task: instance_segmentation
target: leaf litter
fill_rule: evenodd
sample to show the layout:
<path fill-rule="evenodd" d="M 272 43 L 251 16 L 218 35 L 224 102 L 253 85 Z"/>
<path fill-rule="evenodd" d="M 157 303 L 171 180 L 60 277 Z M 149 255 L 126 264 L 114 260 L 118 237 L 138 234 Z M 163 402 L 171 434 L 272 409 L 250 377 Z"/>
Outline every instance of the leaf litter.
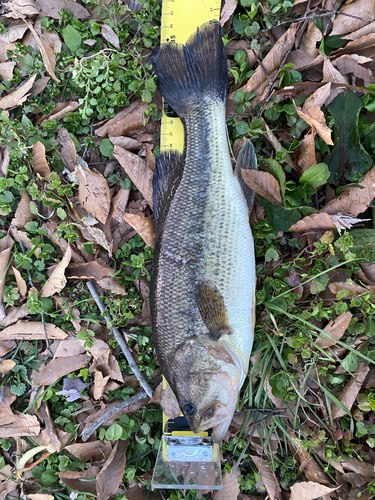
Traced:
<path fill-rule="evenodd" d="M 57 2 L 12 0 L 4 8 L 0 71 L 2 80 L 0 134 L 0 210 L 2 218 L 0 249 L 0 361 L 2 417 L 0 432 L 5 479 L 0 484 L 2 499 L 8 493 L 37 500 L 49 500 L 56 487 L 73 496 L 86 491 L 104 500 L 118 494 L 130 499 L 161 498 L 158 492 L 148 491 L 161 431 L 161 411 L 176 418 L 181 414 L 171 389 L 163 389 L 152 344 L 148 286 L 155 235 L 152 207 L 152 179 L 159 139 L 161 102 L 143 58 L 157 42 L 160 13 L 154 2 L 121 4 L 113 1 L 90 9 L 86 3 L 61 0 Z M 371 381 L 375 330 L 373 317 L 375 244 L 373 219 L 375 141 L 374 102 L 375 13 L 372 1 L 358 0 L 333 7 L 326 2 L 264 2 L 261 8 L 251 2 L 227 0 L 222 7 L 221 23 L 232 38 L 227 45 L 230 71 L 228 129 L 235 156 L 245 136 L 254 141 L 260 171 L 243 171 L 246 183 L 257 192 L 252 219 L 258 272 L 257 321 L 250 376 L 223 447 L 223 490 L 216 492 L 202 491 L 197 497 L 221 499 L 289 498 L 371 498 L 373 487 L 374 386 Z M 155 394 L 151 400 L 140 392 L 139 374 L 135 376 L 112 333 L 113 326 L 120 330 L 135 364 L 141 367 Z M 16 455 L 34 452 L 35 445 L 52 445 L 56 451 L 42 450 L 33 456 L 15 483 Z M 271 415 L 254 426 L 252 407 L 269 410 Z M 88 290 L 93 283 L 99 291 L 101 310 Z M 118 410 L 118 405 L 138 393 L 141 399 Z M 109 85 L 103 68 L 116 67 Z M 163 491 L 164 498 L 181 498 L 181 494 Z M 123 78 L 133 59 L 136 69 Z M 90 440 L 83 439 L 96 422 Z M 92 80 L 96 83 L 86 92 L 86 83 Z M 104 322 L 100 310 L 111 315 Z M 137 29 L 127 31 L 130 21 Z M 271 412 L 276 406 L 283 416 Z"/>

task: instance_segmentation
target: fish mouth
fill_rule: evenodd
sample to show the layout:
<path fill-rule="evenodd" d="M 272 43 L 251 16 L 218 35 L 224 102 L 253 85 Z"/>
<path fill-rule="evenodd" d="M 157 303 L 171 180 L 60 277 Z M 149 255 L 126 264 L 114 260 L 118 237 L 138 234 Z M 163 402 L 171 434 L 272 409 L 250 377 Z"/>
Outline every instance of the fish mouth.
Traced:
<path fill-rule="evenodd" d="M 212 428 L 215 441 L 222 439 L 228 429 L 233 416 L 233 411 L 227 406 L 223 404 L 217 403 L 208 407 L 203 413 L 200 424 L 193 429 L 193 432 L 197 434 L 209 429 Z M 203 420 L 205 415 L 211 411 L 214 411 L 212 418 Z"/>

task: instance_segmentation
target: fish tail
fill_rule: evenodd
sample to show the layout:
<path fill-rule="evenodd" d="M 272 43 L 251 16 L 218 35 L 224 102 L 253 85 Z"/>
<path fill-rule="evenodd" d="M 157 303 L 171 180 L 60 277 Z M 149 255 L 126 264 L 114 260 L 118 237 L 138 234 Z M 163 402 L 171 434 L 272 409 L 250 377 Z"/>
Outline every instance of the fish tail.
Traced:
<path fill-rule="evenodd" d="M 225 103 L 227 92 L 227 66 L 226 51 L 222 40 L 221 27 L 219 21 L 209 21 L 196 30 L 198 31 L 190 36 L 185 45 L 173 43 L 166 43 L 154 50 L 148 61 L 151 65 L 158 79 L 158 86 L 165 100 L 180 117 L 184 117 L 188 107 L 195 103 L 202 103 L 202 100 L 209 99 Z"/>

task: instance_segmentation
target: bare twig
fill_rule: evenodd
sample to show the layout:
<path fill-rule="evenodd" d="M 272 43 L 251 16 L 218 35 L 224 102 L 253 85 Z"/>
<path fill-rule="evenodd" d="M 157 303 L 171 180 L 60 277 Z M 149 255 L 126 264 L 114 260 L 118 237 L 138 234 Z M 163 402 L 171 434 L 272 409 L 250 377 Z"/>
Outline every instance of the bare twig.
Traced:
<path fill-rule="evenodd" d="M 110 327 L 113 333 L 115 338 L 119 345 L 124 355 L 127 360 L 130 367 L 146 393 L 150 398 L 154 394 L 151 388 L 140 371 L 120 331 L 114 327 Z M 94 282 L 93 280 L 88 280 L 87 286 L 98 307 L 103 315 L 108 326 L 112 321 L 110 314 L 106 311 L 105 307 L 101 301 Z"/>
<path fill-rule="evenodd" d="M 120 411 L 143 398 L 147 397 L 147 394 L 143 391 L 142 391 L 127 400 L 121 402 L 107 411 L 92 424 L 82 435 L 82 439 L 84 442 L 88 440 L 95 430 L 99 428 L 103 423 L 116 413 Z"/>

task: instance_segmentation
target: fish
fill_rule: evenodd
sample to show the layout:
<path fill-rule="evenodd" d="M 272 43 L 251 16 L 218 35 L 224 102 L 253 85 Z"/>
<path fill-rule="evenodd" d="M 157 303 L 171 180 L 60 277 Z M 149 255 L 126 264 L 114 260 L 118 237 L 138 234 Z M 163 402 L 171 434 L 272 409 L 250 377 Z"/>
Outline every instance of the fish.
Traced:
<path fill-rule="evenodd" d="M 161 370 L 174 393 L 192 431 L 197 434 L 210 429 L 216 443 L 222 440 L 233 418 L 240 390 L 246 378 L 253 341 L 255 316 L 255 291 L 256 281 L 253 237 L 249 222 L 249 213 L 253 204 L 254 192 L 243 181 L 241 169 L 258 168 L 253 144 L 247 139 L 239 153 L 235 170 L 232 166 L 228 143 L 225 116 L 227 89 L 227 60 L 219 21 L 209 21 L 197 29 L 184 44 L 164 43 L 153 51 L 148 61 L 157 77 L 157 85 L 164 99 L 184 124 L 185 146 L 183 154 L 174 150 L 162 152 L 157 158 L 153 181 L 153 200 L 156 235 L 156 242 L 150 286 L 150 303 L 154 346 Z"/>

